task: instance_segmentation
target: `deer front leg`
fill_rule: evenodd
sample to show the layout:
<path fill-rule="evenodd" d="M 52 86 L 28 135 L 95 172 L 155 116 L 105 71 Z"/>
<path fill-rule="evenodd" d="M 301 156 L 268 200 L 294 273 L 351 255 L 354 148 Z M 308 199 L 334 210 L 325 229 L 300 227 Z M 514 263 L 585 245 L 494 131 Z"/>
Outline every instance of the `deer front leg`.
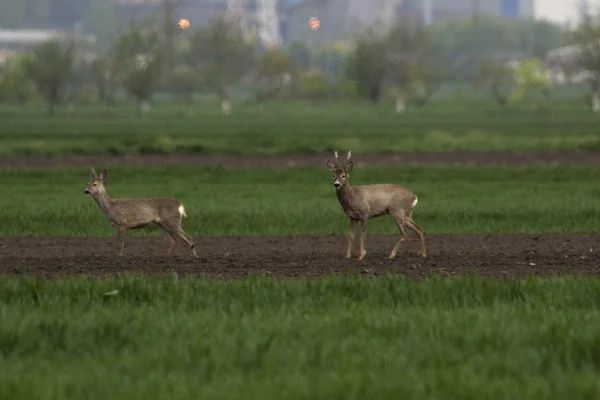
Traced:
<path fill-rule="evenodd" d="M 358 221 L 354 220 L 355 219 L 350 219 L 350 232 L 348 238 L 347 249 L 346 254 L 346 258 L 351 258 L 351 256 L 352 248 L 356 232 L 357 226 Z"/>
<path fill-rule="evenodd" d="M 365 246 L 364 245 L 367 232 L 368 220 L 368 218 L 366 218 L 361 220 L 361 228 L 360 247 L 360 251 L 359 260 L 363 260 L 366 254 Z"/>

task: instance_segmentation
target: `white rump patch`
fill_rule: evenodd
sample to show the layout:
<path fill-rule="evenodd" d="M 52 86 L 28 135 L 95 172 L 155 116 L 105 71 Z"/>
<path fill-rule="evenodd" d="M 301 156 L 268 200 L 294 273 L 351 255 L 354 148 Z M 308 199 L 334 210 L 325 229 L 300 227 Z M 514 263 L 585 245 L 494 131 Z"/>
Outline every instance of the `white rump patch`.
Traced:
<path fill-rule="evenodd" d="M 180 214 L 181 215 L 185 215 L 185 213 L 184 206 L 182 205 L 180 205 L 178 209 L 178 210 Z"/>
<path fill-rule="evenodd" d="M 412 207 L 415 207 L 418 202 L 418 200 L 416 197 L 412 204 Z"/>

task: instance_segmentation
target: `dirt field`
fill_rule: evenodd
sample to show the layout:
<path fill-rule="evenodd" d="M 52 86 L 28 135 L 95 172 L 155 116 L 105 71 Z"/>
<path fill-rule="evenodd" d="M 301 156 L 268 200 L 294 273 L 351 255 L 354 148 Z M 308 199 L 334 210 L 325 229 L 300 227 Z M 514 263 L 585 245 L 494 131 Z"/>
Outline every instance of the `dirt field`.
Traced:
<path fill-rule="evenodd" d="M 600 275 L 600 234 L 502 235 L 426 235 L 429 255 L 425 260 L 416 255 L 418 244 L 414 235 L 406 242 L 396 259 L 389 261 L 386 257 L 396 240 L 395 236 L 368 236 L 367 255 L 364 261 L 343 259 L 345 238 L 341 236 L 315 237 L 249 237 L 195 238 L 200 258 L 194 259 L 187 249 L 180 248 L 173 257 L 166 256 L 167 242 L 163 237 L 129 237 L 126 243 L 124 256 L 116 256 L 117 244 L 113 238 L 42 238 L 22 237 L 0 238 L 0 274 L 15 276 L 20 273 L 50 277 L 66 275 L 88 275 L 92 276 L 117 275 L 123 272 L 152 275 L 162 275 L 171 273 L 231 277 L 244 277 L 256 272 L 286 277 L 321 276 L 333 274 L 360 274 L 364 276 L 398 273 L 417 279 L 434 274 L 445 276 L 454 276 L 474 273 L 490 277 L 513 277 L 531 275 L 540 276 L 578 274 L 589 276 Z"/>
<path fill-rule="evenodd" d="M 19 168 L 28 167 L 43 168 L 67 166 L 76 167 L 108 167 L 117 165 L 140 166 L 194 165 L 206 166 L 257 167 L 308 166 L 319 167 L 324 166 L 325 160 L 333 154 L 256 155 L 181 155 L 98 156 L 68 156 L 51 158 L 31 157 L 0 157 L 0 168 Z M 399 154 L 355 154 L 353 157 L 357 166 L 365 165 L 376 166 L 438 165 L 509 166 L 556 165 L 581 165 L 600 166 L 600 154 L 591 152 L 555 152 L 533 153 L 477 152 L 419 153 L 421 152 Z"/>
<path fill-rule="evenodd" d="M 164 237 L 128 238 L 124 256 L 118 256 L 116 241 L 111 238 L 0 238 L 0 274 L 15 276 L 20 273 L 53 277 L 64 275 L 117 275 L 124 272 L 162 275 L 171 273 L 233 277 L 244 277 L 255 272 L 287 277 L 322 276 L 333 274 L 360 274 L 365 276 L 398 273 L 417 279 L 433 274 L 452 276 L 475 273 L 492 277 L 510 277 L 530 275 L 563 275 L 567 274 L 600 275 L 600 234 L 556 234 L 552 235 L 427 235 L 428 259 L 417 257 L 417 240 L 413 235 L 395 259 L 390 261 L 386 257 L 396 241 L 396 236 L 367 236 L 367 257 L 362 261 L 344 259 L 345 238 L 341 236 L 317 237 L 250 237 L 196 238 L 200 259 L 192 258 L 186 249 L 180 249 L 173 258 L 164 255 L 168 245 Z M 46 158 L 0 158 L 0 168 L 77 166 L 81 167 L 122 165 L 141 166 L 190 165 L 262 166 L 323 166 L 328 154 L 274 156 L 255 155 L 245 156 L 223 155 L 159 155 L 120 157 L 101 156 Z M 410 153 L 398 155 L 355 155 L 357 165 L 505 165 L 518 166 L 537 165 L 600 165 L 600 158 L 597 153 L 567 152 L 526 154 L 453 152 L 449 153 Z"/>

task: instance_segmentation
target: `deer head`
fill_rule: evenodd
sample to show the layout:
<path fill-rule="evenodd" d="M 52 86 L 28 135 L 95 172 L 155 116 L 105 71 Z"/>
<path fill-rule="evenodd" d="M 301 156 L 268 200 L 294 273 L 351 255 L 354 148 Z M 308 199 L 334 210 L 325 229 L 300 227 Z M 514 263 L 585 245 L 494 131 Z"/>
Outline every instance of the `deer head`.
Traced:
<path fill-rule="evenodd" d="M 337 151 L 334 150 L 335 164 L 328 160 L 327 159 L 326 165 L 331 171 L 333 175 L 334 181 L 334 187 L 338 190 L 343 188 L 348 185 L 349 181 L 349 175 L 353 168 L 353 162 L 354 161 L 350 160 L 351 156 L 351 151 L 348 152 L 346 161 L 344 165 L 342 166 L 339 159 Z"/>
<path fill-rule="evenodd" d="M 87 188 L 83 191 L 87 195 L 91 195 L 93 196 L 102 192 L 104 189 L 103 183 L 106 178 L 107 173 L 106 169 L 103 169 L 99 177 L 96 174 L 95 170 L 92 167 L 90 170 L 90 180 Z"/>

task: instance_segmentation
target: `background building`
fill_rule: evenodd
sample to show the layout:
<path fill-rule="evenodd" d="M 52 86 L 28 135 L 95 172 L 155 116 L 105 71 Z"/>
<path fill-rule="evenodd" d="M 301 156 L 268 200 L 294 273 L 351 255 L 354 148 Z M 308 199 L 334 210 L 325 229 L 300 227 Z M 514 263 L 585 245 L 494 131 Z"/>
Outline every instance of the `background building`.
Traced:
<path fill-rule="evenodd" d="M 468 17 L 477 14 L 485 14 L 498 16 L 508 18 L 534 18 L 534 0 L 399 0 L 396 7 L 397 16 L 417 18 L 429 23 L 439 22 L 447 19 Z"/>

